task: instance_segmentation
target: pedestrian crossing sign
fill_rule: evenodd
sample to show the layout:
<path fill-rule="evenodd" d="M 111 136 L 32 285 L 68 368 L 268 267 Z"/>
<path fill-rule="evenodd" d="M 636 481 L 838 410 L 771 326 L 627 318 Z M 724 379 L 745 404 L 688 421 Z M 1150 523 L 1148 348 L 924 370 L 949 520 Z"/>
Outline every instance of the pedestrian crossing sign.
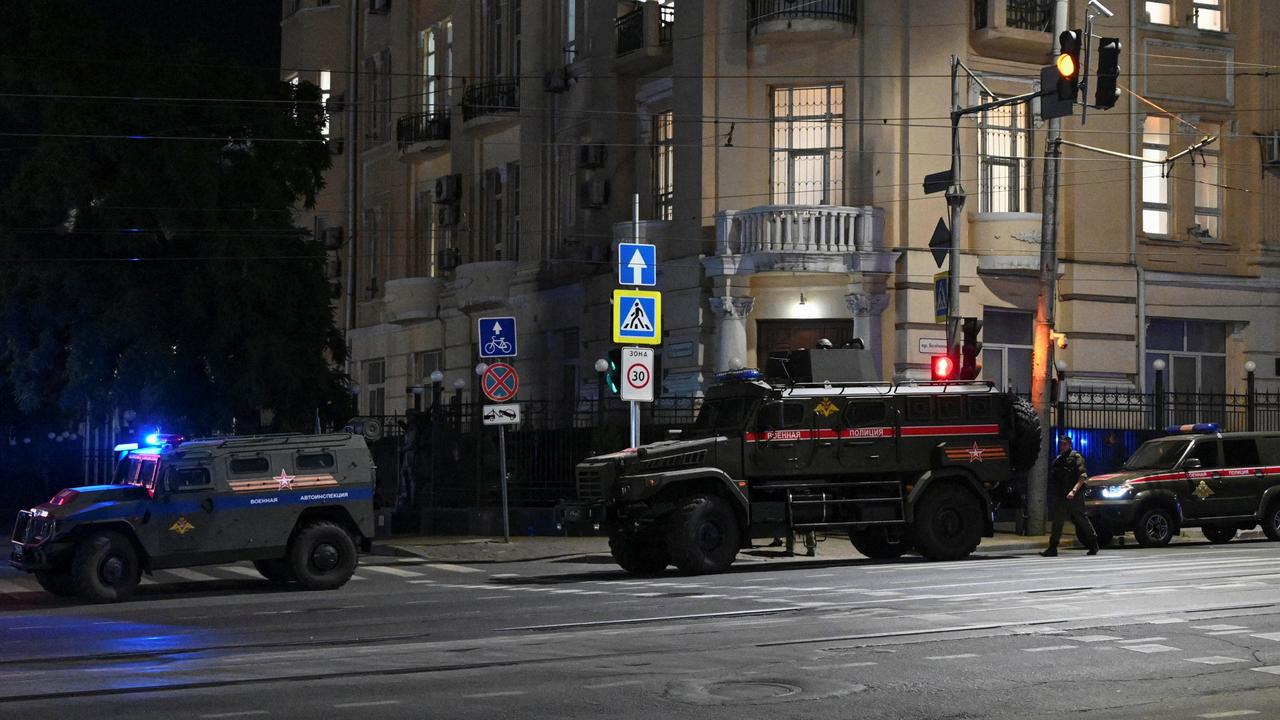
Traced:
<path fill-rule="evenodd" d="M 618 289 L 613 292 L 612 330 L 613 342 L 621 344 L 643 344 L 656 345 L 661 344 L 661 293 L 656 291 L 628 290 Z"/>

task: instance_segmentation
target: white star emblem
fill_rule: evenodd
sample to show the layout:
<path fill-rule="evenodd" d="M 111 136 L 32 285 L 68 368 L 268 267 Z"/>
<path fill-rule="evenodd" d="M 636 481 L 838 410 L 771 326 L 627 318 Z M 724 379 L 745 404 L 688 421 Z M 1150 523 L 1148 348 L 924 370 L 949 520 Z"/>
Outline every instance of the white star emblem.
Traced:
<path fill-rule="evenodd" d="M 972 446 L 968 451 L 970 462 L 981 462 L 984 451 L 976 442 Z"/>
<path fill-rule="evenodd" d="M 288 475 L 284 469 L 282 469 L 281 474 L 274 478 L 278 483 L 279 487 L 279 490 L 292 489 L 292 484 L 296 476 Z"/>

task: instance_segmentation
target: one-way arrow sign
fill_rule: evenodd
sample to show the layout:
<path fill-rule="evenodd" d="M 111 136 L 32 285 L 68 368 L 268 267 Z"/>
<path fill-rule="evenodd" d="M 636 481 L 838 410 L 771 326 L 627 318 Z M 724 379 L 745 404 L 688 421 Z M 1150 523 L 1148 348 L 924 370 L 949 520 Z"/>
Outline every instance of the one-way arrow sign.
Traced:
<path fill-rule="evenodd" d="M 618 272 L 619 284 L 626 285 L 651 287 L 656 285 L 656 246 L 651 244 L 635 243 L 620 243 L 618 247 Z"/>

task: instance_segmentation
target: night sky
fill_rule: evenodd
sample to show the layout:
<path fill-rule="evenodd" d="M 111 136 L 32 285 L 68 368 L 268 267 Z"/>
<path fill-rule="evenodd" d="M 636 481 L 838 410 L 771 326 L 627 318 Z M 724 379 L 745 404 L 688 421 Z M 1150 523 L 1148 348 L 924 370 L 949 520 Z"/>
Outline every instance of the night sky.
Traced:
<path fill-rule="evenodd" d="M 181 47 L 193 39 L 236 64 L 274 69 L 279 67 L 281 3 L 277 0 L 101 0 L 92 5 L 105 22 L 147 29 L 156 40 L 171 42 L 176 47 Z"/>

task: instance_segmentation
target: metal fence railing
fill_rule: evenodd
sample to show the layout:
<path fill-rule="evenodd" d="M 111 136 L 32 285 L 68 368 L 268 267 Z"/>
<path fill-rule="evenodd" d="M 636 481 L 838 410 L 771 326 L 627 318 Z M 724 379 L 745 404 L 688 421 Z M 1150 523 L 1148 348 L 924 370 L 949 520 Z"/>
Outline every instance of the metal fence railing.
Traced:
<path fill-rule="evenodd" d="M 753 30 L 758 24 L 778 20 L 801 19 L 814 19 L 835 20 L 851 24 L 856 22 L 856 0 L 807 0 L 803 2 L 796 2 L 792 0 L 751 0 L 748 18 L 748 29 Z"/>

